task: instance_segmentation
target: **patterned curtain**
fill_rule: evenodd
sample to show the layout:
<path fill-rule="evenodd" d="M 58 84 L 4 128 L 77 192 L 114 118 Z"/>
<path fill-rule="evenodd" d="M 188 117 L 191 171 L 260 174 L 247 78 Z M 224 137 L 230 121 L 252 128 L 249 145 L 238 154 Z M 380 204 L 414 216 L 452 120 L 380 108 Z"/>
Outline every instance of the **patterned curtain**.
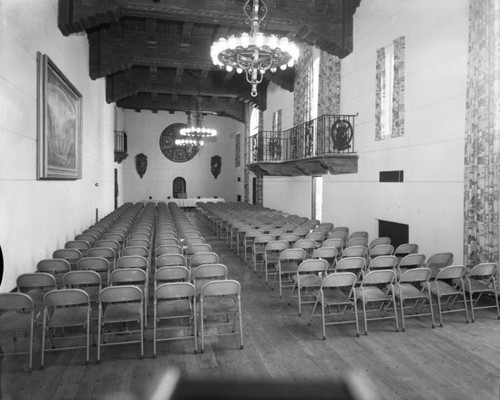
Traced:
<path fill-rule="evenodd" d="M 249 190 L 250 172 L 246 164 L 249 163 L 250 157 L 252 153 L 250 149 L 250 142 L 249 138 L 250 134 L 250 125 L 252 109 L 251 105 L 245 104 L 245 121 L 244 144 L 244 149 L 245 153 L 244 158 L 245 162 L 244 175 L 244 202 L 249 203 Z"/>
<path fill-rule="evenodd" d="M 299 60 L 295 66 L 294 97 L 294 119 L 293 124 L 296 126 L 301 124 L 309 119 L 310 111 L 312 89 L 311 84 L 312 80 L 313 58 L 313 48 L 304 44 L 299 44 L 300 54 Z"/>
<path fill-rule="evenodd" d="M 467 80 L 465 150 L 464 203 L 464 261 L 469 267 L 482 262 L 499 262 L 499 236 L 500 134 L 500 6 L 497 0 L 470 0 L 469 11 L 468 67 Z"/>
<path fill-rule="evenodd" d="M 341 60 L 337 57 L 321 51 L 320 56 L 319 79 L 318 108 L 318 116 L 330 114 L 340 114 L 341 84 Z"/>
<path fill-rule="evenodd" d="M 393 41 L 394 47 L 394 81 L 393 88 L 392 111 L 392 130 L 391 137 L 399 137 L 404 135 L 404 104 L 405 82 L 405 37 L 399 37 Z"/>
<path fill-rule="evenodd" d="M 375 113 L 375 139 L 378 140 L 382 139 L 382 106 L 383 100 L 385 96 L 385 49 L 381 48 L 377 50 L 376 63 L 376 74 Z"/>

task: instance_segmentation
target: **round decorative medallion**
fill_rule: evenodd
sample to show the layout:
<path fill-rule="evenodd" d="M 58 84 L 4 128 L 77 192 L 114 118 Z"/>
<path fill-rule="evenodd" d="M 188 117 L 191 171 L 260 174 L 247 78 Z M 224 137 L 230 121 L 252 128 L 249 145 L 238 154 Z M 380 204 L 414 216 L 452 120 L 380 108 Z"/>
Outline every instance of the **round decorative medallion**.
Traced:
<path fill-rule="evenodd" d="M 187 145 L 175 145 L 175 139 L 181 137 L 179 132 L 181 128 L 184 128 L 188 125 L 181 123 L 174 123 L 165 128 L 160 137 L 159 144 L 161 150 L 165 157 L 174 162 L 185 162 L 190 160 L 196 156 L 199 150 L 199 146 Z"/>

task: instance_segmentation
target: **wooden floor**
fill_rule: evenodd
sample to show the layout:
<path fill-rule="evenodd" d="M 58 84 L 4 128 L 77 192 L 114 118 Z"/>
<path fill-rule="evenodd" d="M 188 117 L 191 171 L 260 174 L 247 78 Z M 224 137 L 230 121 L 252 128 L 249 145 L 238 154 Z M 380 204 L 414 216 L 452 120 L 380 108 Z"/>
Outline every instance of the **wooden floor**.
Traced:
<path fill-rule="evenodd" d="M 326 341 L 321 340 L 320 319 L 308 326 L 307 321 L 311 309 L 307 305 L 302 317 L 298 317 L 296 301 L 286 294 L 282 299 L 220 241 L 201 225 L 202 233 L 229 269 L 229 277 L 241 281 L 245 349 L 240 351 L 236 337 L 215 337 L 207 339 L 204 353 L 194 355 L 192 342 L 180 341 L 159 344 L 157 359 L 152 359 L 151 322 L 147 331 L 146 357 L 140 361 L 138 344 L 108 347 L 103 350 L 101 364 L 95 364 L 96 347 L 92 348 L 90 365 L 84 366 L 84 350 L 51 353 L 47 355 L 44 370 L 39 369 L 39 350 L 35 354 L 33 372 L 27 372 L 26 355 L 4 356 L 0 365 L 0 399 L 149 399 L 165 372 L 171 368 L 178 369 L 182 379 L 208 379 L 214 382 L 272 382 L 288 383 L 312 388 L 315 383 L 336 380 L 346 376 L 366 376 L 371 384 L 365 390 L 381 399 L 500 399 L 500 324 L 493 310 L 484 310 L 477 313 L 475 323 L 466 324 L 463 315 L 451 314 L 445 316 L 445 326 L 432 329 L 429 318 L 408 319 L 406 332 L 396 332 L 391 322 L 376 322 L 369 324 L 370 334 L 356 338 L 354 325 L 335 326 L 328 328 Z"/>

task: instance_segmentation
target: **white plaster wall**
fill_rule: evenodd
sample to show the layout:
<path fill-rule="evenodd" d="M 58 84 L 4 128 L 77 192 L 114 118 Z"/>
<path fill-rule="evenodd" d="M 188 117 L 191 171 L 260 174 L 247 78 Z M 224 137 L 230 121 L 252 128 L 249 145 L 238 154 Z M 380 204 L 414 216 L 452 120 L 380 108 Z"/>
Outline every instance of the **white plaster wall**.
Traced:
<path fill-rule="evenodd" d="M 113 210 L 113 119 L 112 106 L 105 103 L 105 84 L 103 79 L 90 81 L 88 70 L 88 44 L 85 34 L 64 37 L 57 27 L 57 0 L 1 0 L 0 5 L 0 105 L 2 109 L 0 121 L 0 243 L 3 251 L 5 271 L 0 291 L 5 292 L 14 289 L 16 277 L 21 273 L 34 271 L 38 261 L 43 258 L 49 258 L 54 251 L 95 221 L 97 208 L 101 217 Z M 36 57 L 37 51 L 47 54 L 80 92 L 83 97 L 82 152 L 82 179 L 74 181 L 36 181 L 37 127 L 36 108 L 37 102 L 37 76 Z"/>
<path fill-rule="evenodd" d="M 264 206 L 274 209 L 283 211 L 290 214 L 295 214 L 304 217 L 311 218 L 311 204 L 312 178 L 308 176 L 290 177 L 266 176 L 264 179 L 263 192 L 264 190 Z"/>
<path fill-rule="evenodd" d="M 339 225 L 346 225 L 355 230 L 367 230 L 372 238 L 378 235 L 378 219 L 408 224 L 410 241 L 418 243 L 421 251 L 428 255 L 440 251 L 453 251 L 456 263 L 462 261 L 463 213 L 463 165 L 467 60 L 468 4 L 467 0 L 445 0 L 438 2 L 427 0 L 416 2 L 388 0 L 374 0 L 369 2 L 362 2 L 355 15 L 354 32 L 354 52 L 342 61 L 342 93 L 341 112 L 346 113 L 359 113 L 356 123 L 355 144 L 359 157 L 359 174 L 339 176 L 325 176 L 323 217 Z M 406 36 L 406 54 L 405 137 L 375 141 L 375 58 L 377 49 L 389 45 L 397 36 Z M 404 170 L 404 183 L 378 183 L 381 170 Z"/>
<path fill-rule="evenodd" d="M 174 123 L 186 123 L 186 116 L 184 112 L 177 112 L 173 114 L 163 111 L 155 113 L 148 111 L 137 112 L 130 110 L 125 110 L 125 128 L 128 138 L 128 150 L 129 156 L 123 163 L 123 189 L 124 201 L 137 201 L 146 199 L 166 201 L 168 196 L 172 196 L 172 183 L 175 178 L 181 176 L 187 181 L 187 197 L 216 197 L 223 198 L 227 201 L 236 201 L 238 193 L 243 195 L 243 175 L 241 168 L 235 169 L 235 134 L 244 132 L 244 125 L 233 119 L 208 115 L 204 117 L 204 122 L 207 126 L 217 129 L 218 133 L 217 140 L 213 142 L 207 142 L 193 159 L 183 163 L 178 163 L 168 160 L 160 150 L 159 143 L 161 134 L 166 127 Z M 148 158 L 147 171 L 141 180 L 135 169 L 135 156 L 141 153 L 145 154 Z M 211 172 L 210 160 L 213 155 L 219 155 L 222 159 L 222 166 L 220 175 L 215 179 Z M 242 180 L 237 183 L 237 176 L 241 176 Z M 241 185 L 241 193 L 237 192 Z"/>

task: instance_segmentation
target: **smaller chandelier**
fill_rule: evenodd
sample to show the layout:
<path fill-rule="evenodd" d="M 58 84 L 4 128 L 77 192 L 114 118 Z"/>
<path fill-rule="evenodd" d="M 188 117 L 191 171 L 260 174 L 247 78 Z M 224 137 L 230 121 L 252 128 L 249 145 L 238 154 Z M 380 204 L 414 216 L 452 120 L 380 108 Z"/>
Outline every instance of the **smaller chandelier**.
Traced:
<path fill-rule="evenodd" d="M 206 140 L 213 138 L 217 135 L 217 130 L 203 126 L 203 112 L 201 104 L 201 99 L 199 96 L 196 100 L 195 110 L 187 112 L 187 127 L 180 129 L 179 134 L 184 137 L 175 140 L 175 145 L 182 145 L 203 146 Z M 194 117 L 191 116 L 192 112 L 194 112 Z"/>
<path fill-rule="evenodd" d="M 269 70 L 274 73 L 279 68 L 283 70 L 294 65 L 299 57 L 299 48 L 285 37 L 279 38 L 275 35 L 266 36 L 259 31 L 260 25 L 266 25 L 267 7 L 263 1 L 254 0 L 250 7 L 251 0 L 247 0 L 243 9 L 246 16 L 246 23 L 251 25 L 250 34 L 244 33 L 237 37 L 233 35 L 228 38 L 221 38 L 212 44 L 211 51 L 211 56 L 213 63 L 221 68 L 225 68 L 229 72 L 235 69 L 237 73 L 246 72 L 246 80 L 252 85 L 251 96 L 257 96 L 257 85 L 262 82 L 265 72 Z"/>

